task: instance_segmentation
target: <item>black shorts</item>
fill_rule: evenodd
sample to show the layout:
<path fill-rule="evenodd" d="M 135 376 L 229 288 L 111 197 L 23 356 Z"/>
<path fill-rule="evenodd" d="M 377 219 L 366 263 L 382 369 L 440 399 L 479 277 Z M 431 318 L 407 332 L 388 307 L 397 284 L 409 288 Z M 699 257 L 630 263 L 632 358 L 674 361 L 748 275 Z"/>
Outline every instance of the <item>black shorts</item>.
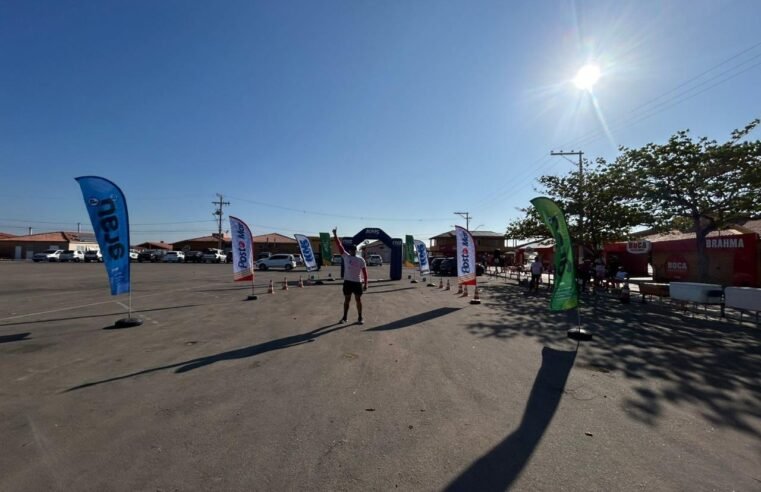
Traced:
<path fill-rule="evenodd" d="M 343 286 L 343 295 L 348 296 L 354 294 L 358 297 L 362 295 L 363 291 L 363 287 L 361 282 L 357 282 L 345 280 Z"/>

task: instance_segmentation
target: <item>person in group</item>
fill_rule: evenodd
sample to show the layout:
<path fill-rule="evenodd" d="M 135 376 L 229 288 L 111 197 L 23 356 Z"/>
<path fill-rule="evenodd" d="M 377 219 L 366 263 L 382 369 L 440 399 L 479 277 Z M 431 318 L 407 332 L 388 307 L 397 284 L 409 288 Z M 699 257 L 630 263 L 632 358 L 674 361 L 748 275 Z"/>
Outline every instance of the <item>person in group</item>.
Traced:
<path fill-rule="evenodd" d="M 533 291 L 538 292 L 538 289 L 541 278 L 542 273 L 544 269 L 541 260 L 540 256 L 536 256 L 530 267 L 531 273 L 531 278 L 529 286 L 529 292 Z"/>
<path fill-rule="evenodd" d="M 597 287 L 606 288 L 605 282 L 606 276 L 606 267 L 602 259 L 598 258 L 595 263 L 595 286 Z"/>
<path fill-rule="evenodd" d="M 364 324 L 361 299 L 364 290 L 367 290 L 368 280 L 367 270 L 365 261 L 361 256 L 357 256 L 357 249 L 356 245 L 349 246 L 348 251 L 344 248 L 342 243 L 337 234 L 337 226 L 333 231 L 334 238 L 343 260 L 344 274 L 343 294 L 345 298 L 344 302 L 343 315 L 339 323 L 346 323 L 352 295 L 355 296 L 358 314 L 358 324 Z"/>
<path fill-rule="evenodd" d="M 614 279 L 615 280 L 616 288 L 620 287 L 624 284 L 628 282 L 629 275 L 626 271 L 623 266 L 619 266 Z"/>

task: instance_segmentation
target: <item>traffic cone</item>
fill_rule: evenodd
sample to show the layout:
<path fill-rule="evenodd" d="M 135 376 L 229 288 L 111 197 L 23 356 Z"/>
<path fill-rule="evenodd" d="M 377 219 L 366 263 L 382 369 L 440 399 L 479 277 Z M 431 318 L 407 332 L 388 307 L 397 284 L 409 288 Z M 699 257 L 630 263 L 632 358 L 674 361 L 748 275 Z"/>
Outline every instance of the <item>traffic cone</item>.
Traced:
<path fill-rule="evenodd" d="M 298 286 L 299 288 L 303 288 L 304 287 L 303 280 L 300 274 L 299 279 Z"/>
<path fill-rule="evenodd" d="M 270 294 L 274 294 L 274 289 L 273 282 L 271 279 L 269 282 L 268 292 L 266 293 Z"/>
<path fill-rule="evenodd" d="M 439 289 L 443 289 L 444 288 L 443 279 L 444 278 L 440 278 Z"/>
<path fill-rule="evenodd" d="M 285 276 L 283 282 L 282 290 L 288 290 L 288 286 L 287 279 Z"/>
<path fill-rule="evenodd" d="M 330 274 L 329 272 L 328 277 L 327 281 L 328 280 L 329 281 L 333 281 L 334 279 L 331 272 Z"/>
<path fill-rule="evenodd" d="M 462 294 L 463 290 L 463 287 L 461 283 L 458 283 L 458 290 L 456 294 Z"/>
<path fill-rule="evenodd" d="M 462 298 L 463 297 L 467 297 L 469 296 L 468 291 L 468 286 L 469 285 L 465 284 L 463 290 Z"/>
<path fill-rule="evenodd" d="M 447 281 L 445 290 L 449 291 L 450 290 L 451 290 L 450 282 L 449 279 Z"/>
<path fill-rule="evenodd" d="M 479 294 L 479 290 L 477 284 L 475 287 L 474 297 L 475 298 L 471 299 L 470 304 L 480 304 L 481 302 Z"/>

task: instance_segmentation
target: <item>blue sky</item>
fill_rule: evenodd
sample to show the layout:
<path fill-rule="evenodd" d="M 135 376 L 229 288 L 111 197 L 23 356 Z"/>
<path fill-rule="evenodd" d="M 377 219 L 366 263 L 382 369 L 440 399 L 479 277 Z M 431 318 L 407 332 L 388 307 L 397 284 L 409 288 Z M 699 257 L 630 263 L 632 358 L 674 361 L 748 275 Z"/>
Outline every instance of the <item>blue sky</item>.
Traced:
<path fill-rule="evenodd" d="M 236 1 L 0 1 L 0 231 L 21 234 L 30 226 L 36 231 L 90 229 L 75 176 L 101 174 L 123 188 L 129 204 L 133 243 L 149 240 L 170 241 L 209 234 L 215 229 L 212 202 L 220 192 L 232 203 L 224 211 L 245 219 L 256 234 L 271 232 L 313 234 L 336 226 L 348 236 L 365 227 L 380 227 L 396 238 L 408 233 L 424 239 L 465 222 L 454 211 L 470 211 L 472 228 L 500 231 L 534 195 L 535 180 L 540 174 L 567 173 L 573 166 L 562 158 L 548 156 L 551 150 L 583 149 L 588 157 L 615 158 L 619 144 L 632 147 L 666 139 L 680 128 L 720 140 L 761 114 L 761 34 L 758 29 L 761 7 L 759 1 L 538 1 L 534 2 L 418 1 L 272 2 Z M 577 69 L 590 60 L 599 64 L 603 73 L 592 97 L 570 83 Z"/>

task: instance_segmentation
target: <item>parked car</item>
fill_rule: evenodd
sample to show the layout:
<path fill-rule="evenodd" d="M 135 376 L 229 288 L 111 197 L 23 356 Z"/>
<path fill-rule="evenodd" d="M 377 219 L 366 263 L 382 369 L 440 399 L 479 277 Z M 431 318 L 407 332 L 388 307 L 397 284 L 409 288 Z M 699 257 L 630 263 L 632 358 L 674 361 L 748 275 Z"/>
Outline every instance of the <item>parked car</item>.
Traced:
<path fill-rule="evenodd" d="M 188 251 L 184 252 L 185 260 L 184 258 L 185 263 L 199 263 L 203 262 L 203 251 Z"/>
<path fill-rule="evenodd" d="M 430 259 L 430 267 L 432 272 L 435 273 L 439 273 L 439 270 L 440 264 L 447 258 L 443 257 L 435 257 Z"/>
<path fill-rule="evenodd" d="M 202 257 L 204 263 L 226 263 L 226 254 L 222 250 L 215 248 L 208 248 L 204 250 Z"/>
<path fill-rule="evenodd" d="M 85 262 L 89 262 L 93 261 L 96 262 L 102 262 L 103 258 L 101 252 L 97 250 L 89 250 L 84 253 L 84 260 Z"/>
<path fill-rule="evenodd" d="M 61 262 L 66 262 L 70 261 L 75 262 L 79 262 L 84 261 L 84 252 L 75 250 L 66 250 L 59 254 L 58 261 Z"/>
<path fill-rule="evenodd" d="M 137 261 L 139 256 L 139 252 L 137 250 L 131 249 L 130 248 L 129 255 L 130 261 Z"/>
<path fill-rule="evenodd" d="M 143 261 L 152 262 L 160 262 L 163 258 L 165 251 L 163 250 L 145 250 L 140 252 L 138 256 L 138 262 L 145 262 Z"/>
<path fill-rule="evenodd" d="M 181 251 L 167 251 L 162 260 L 164 262 L 168 262 L 181 263 L 185 261 L 185 254 Z"/>
<path fill-rule="evenodd" d="M 381 266 L 383 265 L 383 261 L 381 256 L 377 254 L 372 254 L 368 256 L 367 265 L 370 266 Z"/>
<path fill-rule="evenodd" d="M 293 254 L 277 254 L 266 258 L 258 260 L 256 264 L 258 269 L 263 271 L 272 268 L 282 268 L 289 271 L 296 267 L 296 262 Z"/>
<path fill-rule="evenodd" d="M 342 259 L 341 255 L 332 255 L 331 261 L 331 265 L 341 265 L 342 263 Z"/>
<path fill-rule="evenodd" d="M 294 256 L 297 266 L 302 266 L 304 265 L 304 261 L 302 255 L 298 254 L 296 255 L 294 255 Z"/>
<path fill-rule="evenodd" d="M 268 258 L 273 255 L 269 252 L 262 252 L 257 255 L 257 260 Z"/>
<path fill-rule="evenodd" d="M 57 249 L 49 249 L 44 252 L 33 254 L 33 261 L 36 262 L 44 261 L 47 262 L 53 262 L 58 261 L 58 259 L 63 250 Z"/>
<path fill-rule="evenodd" d="M 457 276 L 457 263 L 456 258 L 446 258 L 440 263 L 439 268 L 439 274 L 442 276 Z M 480 263 L 476 263 L 476 275 L 479 276 L 483 275 L 485 270 L 484 266 Z"/>

